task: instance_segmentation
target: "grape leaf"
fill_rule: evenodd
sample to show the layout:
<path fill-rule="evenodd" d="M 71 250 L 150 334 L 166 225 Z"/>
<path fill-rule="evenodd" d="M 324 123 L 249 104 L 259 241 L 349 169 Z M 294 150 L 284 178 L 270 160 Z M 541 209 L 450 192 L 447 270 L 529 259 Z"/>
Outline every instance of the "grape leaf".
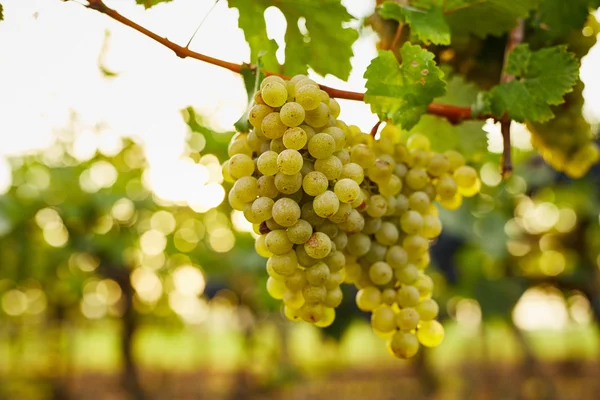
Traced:
<path fill-rule="evenodd" d="M 551 38 L 558 38 L 568 33 L 574 29 L 581 29 L 585 23 L 590 12 L 590 0 L 572 0 L 567 2 L 563 0 L 542 0 L 538 9 L 534 20 L 536 25 L 540 27 Z"/>
<path fill-rule="evenodd" d="M 443 72 L 435 63 L 433 54 L 417 45 L 413 45 L 407 42 L 403 46 L 400 51 L 403 64 L 399 64 L 391 51 L 380 51 L 377 57 L 372 60 L 364 75 L 367 80 L 365 98 L 365 102 L 370 104 L 372 112 L 376 113 L 381 119 L 392 119 L 395 124 L 400 125 L 404 129 L 411 129 L 427 110 L 427 106 L 436 98 L 446 93 L 446 85 Z"/>
<path fill-rule="evenodd" d="M 166 2 L 170 2 L 173 0 L 136 0 L 136 3 L 144 6 L 145 9 L 148 9 L 160 3 Z"/>
<path fill-rule="evenodd" d="M 258 54 L 259 50 L 272 51 L 271 45 L 267 45 L 266 27 L 257 29 L 253 24 L 257 24 L 257 20 L 264 21 L 264 11 L 271 6 L 276 6 L 285 16 L 287 23 L 285 38 L 286 43 L 284 73 L 288 75 L 293 75 L 307 72 L 309 66 L 321 75 L 332 74 L 342 79 L 347 79 L 351 69 L 350 59 L 353 55 L 352 45 L 358 36 L 357 30 L 342 26 L 353 19 L 339 0 L 230 0 L 229 5 L 238 9 L 240 13 L 240 26 L 246 34 L 246 38 L 252 49 L 253 54 Z M 265 59 L 265 67 L 270 70 L 274 69 L 269 64 Z"/>
<path fill-rule="evenodd" d="M 489 35 L 500 36 L 516 26 L 519 18 L 527 17 L 530 11 L 538 5 L 538 0 L 447 0 L 444 9 L 446 19 L 451 28 L 452 34 L 471 34 L 483 38 Z"/>
<path fill-rule="evenodd" d="M 509 56 L 506 72 L 517 77 L 513 81 L 496 86 L 489 93 L 489 99 L 491 106 L 491 111 L 500 118 L 506 111 L 511 119 L 521 122 L 527 119 L 533 121 L 547 121 L 554 116 L 549 105 L 557 105 L 564 102 L 563 96 L 572 91 L 579 77 L 579 64 L 573 53 L 566 52 L 566 46 L 555 46 L 532 52 L 527 44 L 516 46 Z"/>
<path fill-rule="evenodd" d="M 404 22 L 409 24 L 411 28 L 411 33 L 415 35 L 418 39 L 428 44 L 432 43 L 440 45 L 446 45 L 450 44 L 450 29 L 444 17 L 443 10 L 437 1 L 433 1 L 421 2 L 424 8 L 417 8 L 388 1 L 384 3 L 379 10 L 380 15 L 384 18 L 389 19 L 393 19 L 400 22 Z"/>

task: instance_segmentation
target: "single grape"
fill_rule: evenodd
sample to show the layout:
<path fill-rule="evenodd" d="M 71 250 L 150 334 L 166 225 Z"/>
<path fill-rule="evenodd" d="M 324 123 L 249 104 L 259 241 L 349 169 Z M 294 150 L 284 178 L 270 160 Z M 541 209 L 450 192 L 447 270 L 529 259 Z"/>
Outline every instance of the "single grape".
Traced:
<path fill-rule="evenodd" d="M 387 211 L 387 202 L 384 196 L 378 195 L 374 195 L 368 198 L 366 207 L 366 211 L 368 215 L 374 218 L 379 218 L 384 216 Z"/>
<path fill-rule="evenodd" d="M 335 193 L 328 190 L 316 196 L 313 201 L 313 207 L 316 214 L 321 217 L 327 218 L 333 215 L 338 211 L 340 204 L 339 200 Z"/>
<path fill-rule="evenodd" d="M 327 256 L 324 260 L 328 267 L 331 272 L 336 272 L 342 269 L 346 263 L 346 259 L 344 253 L 340 251 L 334 251 Z"/>
<path fill-rule="evenodd" d="M 281 107 L 287 100 L 288 96 L 285 84 L 278 82 L 274 81 L 266 83 L 261 89 L 261 94 L 262 98 L 266 105 L 273 107 Z"/>
<path fill-rule="evenodd" d="M 466 163 L 464 156 L 458 152 L 454 150 L 449 150 L 443 153 L 443 154 L 448 160 L 450 164 L 450 171 L 454 171 Z"/>
<path fill-rule="evenodd" d="M 346 145 L 346 136 L 343 130 L 337 127 L 328 127 L 330 128 L 326 128 L 323 132 L 329 134 L 334 138 L 336 145 L 336 151 L 340 151 L 343 150 Z"/>
<path fill-rule="evenodd" d="M 250 176 L 253 174 L 255 167 L 254 161 L 248 155 L 242 154 L 236 154 L 229 160 L 228 167 L 228 172 L 230 176 L 234 179 L 238 179 L 242 177 Z"/>
<path fill-rule="evenodd" d="M 320 102 L 316 108 L 312 110 L 307 110 L 305 114 L 305 122 L 309 125 L 316 128 L 325 126 L 329 122 L 330 112 L 329 107 L 323 103 Z"/>
<path fill-rule="evenodd" d="M 428 214 L 423 217 L 423 225 L 419 233 L 424 237 L 428 239 L 433 239 L 437 237 L 441 234 L 442 228 L 441 221 L 436 215 Z"/>
<path fill-rule="evenodd" d="M 392 288 L 387 288 L 382 291 L 382 303 L 383 303 L 390 306 L 396 303 L 396 290 Z"/>
<path fill-rule="evenodd" d="M 377 159 L 374 165 L 367 169 L 367 176 L 374 182 L 378 183 L 385 182 L 390 179 L 394 170 L 394 166 L 390 163 L 382 159 Z"/>
<path fill-rule="evenodd" d="M 260 128 L 264 118 L 273 111 L 273 109 L 263 104 L 257 104 L 250 109 L 249 117 L 249 121 L 256 129 L 256 127 Z"/>
<path fill-rule="evenodd" d="M 281 107 L 280 112 L 280 117 L 282 122 L 286 125 L 290 127 L 296 127 L 300 125 L 304 121 L 305 115 L 305 111 L 303 107 L 299 103 L 293 102 L 288 102 Z"/>
<path fill-rule="evenodd" d="M 235 195 L 236 198 L 240 199 L 243 203 L 248 203 L 256 199 L 258 195 L 257 179 L 253 177 L 249 176 L 245 176 L 238 179 L 233 186 L 232 191 Z"/>
<path fill-rule="evenodd" d="M 410 189 L 417 190 L 423 189 L 427 184 L 429 182 L 429 178 L 426 171 L 422 168 L 411 168 L 407 173 L 405 178 L 405 182 Z"/>
<path fill-rule="evenodd" d="M 340 180 L 335 184 L 334 189 L 335 194 L 341 202 L 346 203 L 351 203 L 357 199 L 360 194 L 360 188 L 358 184 L 353 179 L 345 178 Z"/>
<path fill-rule="evenodd" d="M 279 112 L 272 112 L 263 118 L 261 125 L 261 131 L 263 132 L 264 136 L 270 139 L 274 139 L 281 138 L 285 132 L 289 128 L 281 121 Z"/>
<path fill-rule="evenodd" d="M 419 277 L 419 270 L 414 264 L 408 264 L 400 268 L 395 269 L 395 277 L 398 282 L 404 285 L 410 285 L 415 283 Z"/>
<path fill-rule="evenodd" d="M 306 274 L 304 270 L 296 269 L 293 274 L 285 277 L 284 280 L 286 287 L 292 291 L 299 291 L 303 289 L 307 284 Z"/>
<path fill-rule="evenodd" d="M 308 143 L 308 151 L 313 157 L 317 159 L 321 159 L 326 158 L 331 156 L 335 150 L 335 141 L 333 137 L 325 133 L 318 133 L 313 136 Z"/>
<path fill-rule="evenodd" d="M 456 183 L 459 188 L 469 188 L 475 185 L 478 178 L 475 169 L 469 166 L 464 165 L 457 168 L 454 172 L 453 177 Z"/>
<path fill-rule="evenodd" d="M 374 309 L 371 318 L 371 324 L 374 329 L 378 331 L 386 333 L 391 332 L 396 328 L 395 315 L 394 311 L 390 307 L 382 306 Z"/>
<path fill-rule="evenodd" d="M 429 247 L 429 241 L 423 237 L 418 235 L 411 235 L 404 238 L 402 245 L 406 251 L 410 259 L 414 258 L 421 255 L 427 251 Z"/>
<path fill-rule="evenodd" d="M 317 108 L 321 102 L 320 95 L 320 89 L 314 85 L 306 84 L 299 87 L 296 84 L 296 94 L 295 98 L 297 103 L 301 105 L 305 110 L 313 110 Z"/>
<path fill-rule="evenodd" d="M 369 147 L 364 144 L 359 144 L 352 147 L 350 151 L 351 159 L 352 162 L 357 164 L 363 168 L 363 169 L 367 169 L 371 167 L 375 162 L 375 156 L 373 152 Z"/>
<path fill-rule="evenodd" d="M 442 325 L 436 320 L 430 321 L 423 321 L 421 322 L 417 331 L 417 339 L 423 346 L 428 347 L 435 347 L 439 345 L 442 341 L 444 337 L 444 329 Z"/>
<path fill-rule="evenodd" d="M 380 306 L 381 302 L 381 293 L 379 289 L 373 286 L 368 286 L 358 291 L 356 297 L 356 303 L 359 309 L 363 311 L 371 311 Z"/>
<path fill-rule="evenodd" d="M 303 188 L 306 193 L 311 196 L 316 196 L 326 191 L 329 184 L 327 177 L 321 172 L 317 171 L 312 171 L 305 175 L 302 185 Z"/>
<path fill-rule="evenodd" d="M 338 286 L 337 286 L 330 290 L 328 290 L 324 300 L 323 303 L 326 307 L 330 307 L 334 308 L 338 307 L 341 303 L 343 299 L 343 293 L 338 283 Z"/>
<path fill-rule="evenodd" d="M 287 194 L 292 194 L 297 192 L 302 186 L 302 174 L 299 172 L 293 175 L 287 175 L 280 172 L 275 175 L 274 182 L 275 186 L 280 193 Z"/>
<path fill-rule="evenodd" d="M 252 204 L 252 213 L 260 220 L 257 222 L 262 222 L 272 218 L 272 210 L 274 202 L 271 198 L 265 197 L 258 197 Z"/>
<path fill-rule="evenodd" d="M 403 331 L 411 331 L 417 328 L 420 318 L 419 313 L 413 308 L 404 308 L 399 311 L 395 318 L 395 322 L 398 328 Z"/>
<path fill-rule="evenodd" d="M 279 190 L 277 188 L 275 184 L 275 176 L 261 176 L 257 181 L 257 195 L 261 197 L 265 197 L 274 198 L 279 194 Z"/>
<path fill-rule="evenodd" d="M 285 283 L 283 281 L 277 280 L 271 277 L 268 277 L 266 285 L 267 291 L 272 298 L 279 300 L 283 299 L 284 294 L 286 289 Z"/>
<path fill-rule="evenodd" d="M 450 170 L 451 166 L 450 162 L 444 155 L 440 154 L 433 154 L 429 159 L 427 167 L 427 171 L 431 176 L 438 177 L 446 173 Z"/>
<path fill-rule="evenodd" d="M 436 301 L 430 298 L 422 301 L 415 307 L 422 321 L 428 321 L 432 320 L 437 317 L 439 311 L 439 307 Z"/>
<path fill-rule="evenodd" d="M 340 106 L 338 102 L 333 98 L 330 98 L 328 102 L 331 114 L 334 118 L 338 118 L 340 114 Z"/>
<path fill-rule="evenodd" d="M 413 307 L 417 305 L 420 300 L 420 296 L 419 292 L 415 286 L 405 285 L 397 290 L 397 297 L 396 299 L 399 306 L 403 308 L 408 307 Z"/>
<path fill-rule="evenodd" d="M 413 210 L 409 210 L 403 214 L 400 218 L 400 226 L 403 231 L 408 234 L 416 234 L 421 230 L 423 226 L 424 220 L 422 216 L 419 212 Z"/>
<path fill-rule="evenodd" d="M 267 264 L 269 266 L 278 274 L 283 276 L 287 276 L 292 275 L 297 268 L 297 259 L 295 251 L 288 251 L 290 252 L 280 255 L 275 255 L 268 259 Z"/>
<path fill-rule="evenodd" d="M 289 149 L 298 150 L 304 148 L 308 140 L 308 136 L 305 130 L 300 127 L 294 127 L 286 130 L 282 138 L 282 141 L 285 147 Z"/>
<path fill-rule="evenodd" d="M 369 250 L 371 246 L 371 239 L 366 235 L 360 233 L 356 233 L 348 236 L 348 242 L 347 251 L 354 256 L 359 257 L 365 255 Z"/>
<path fill-rule="evenodd" d="M 336 213 L 329 217 L 329 220 L 337 224 L 339 224 L 343 223 L 348 220 L 348 219 L 352 212 L 352 207 L 350 204 L 344 203 L 340 203 L 338 210 Z"/>
<path fill-rule="evenodd" d="M 422 214 L 426 214 L 429 210 L 431 203 L 429 196 L 424 191 L 418 191 L 411 194 L 408 198 L 409 208 Z"/>
<path fill-rule="evenodd" d="M 318 159 L 315 161 L 314 166 L 315 170 L 321 172 L 326 176 L 328 180 L 334 180 L 338 179 L 342 172 L 343 166 L 342 162 L 335 156 L 331 156 L 326 158 Z"/>
<path fill-rule="evenodd" d="M 321 259 L 326 257 L 330 253 L 332 245 L 331 241 L 329 237 L 323 233 L 319 232 L 315 232 L 304 245 L 304 248 L 309 256 L 316 259 Z"/>
<path fill-rule="evenodd" d="M 289 309 L 297 310 L 301 308 L 305 303 L 305 301 L 301 291 L 297 291 L 285 290 L 282 301 L 283 300 L 286 308 L 291 308 Z"/>
<path fill-rule="evenodd" d="M 294 322 L 298 322 L 302 320 L 301 314 L 299 309 L 295 309 L 290 307 L 286 305 L 284 308 L 284 314 L 287 319 Z"/>
<path fill-rule="evenodd" d="M 306 269 L 305 274 L 306 272 L 306 278 L 309 284 L 316 286 L 320 286 L 324 285 L 329 276 L 330 272 L 328 266 L 323 262 L 318 262 L 318 263 Z"/>
<path fill-rule="evenodd" d="M 306 303 L 322 303 L 324 300 L 328 290 L 323 286 L 307 285 L 302 289 L 302 293 Z"/>
<path fill-rule="evenodd" d="M 311 225 L 307 220 L 299 219 L 294 225 L 290 226 L 287 230 L 287 236 L 290 241 L 295 244 L 303 244 L 309 239 L 313 232 L 313 229 Z"/>
<path fill-rule="evenodd" d="M 274 254 L 281 255 L 289 252 L 293 248 L 293 243 L 289 240 L 287 235 L 284 230 L 279 229 L 277 230 L 273 230 L 266 234 L 265 239 L 265 245 L 268 251 Z"/>
<path fill-rule="evenodd" d="M 382 261 L 378 261 L 371 265 L 369 269 L 369 277 L 374 284 L 382 286 L 388 284 L 391 280 L 393 276 L 393 271 L 391 267 L 386 263 Z"/>
<path fill-rule="evenodd" d="M 381 195 L 388 196 L 394 196 L 400 193 L 402 186 L 402 181 L 399 177 L 395 175 L 391 175 L 389 179 L 378 184 L 379 190 Z"/>
<path fill-rule="evenodd" d="M 255 243 L 255 249 L 257 252 L 261 257 L 268 258 L 272 256 L 274 254 L 270 251 L 269 251 L 266 245 L 266 235 L 261 235 L 256 238 Z"/>
<path fill-rule="evenodd" d="M 426 136 L 417 133 L 410 136 L 407 141 L 407 147 L 409 150 L 418 149 L 426 151 L 429 151 L 431 147 L 430 141 Z"/>
<path fill-rule="evenodd" d="M 424 300 L 430 298 L 432 295 L 434 284 L 433 280 L 427 275 L 422 274 L 412 285 L 417 288 L 420 294 L 420 300 Z"/>
<path fill-rule="evenodd" d="M 418 351 L 419 347 L 419 342 L 414 334 L 406 332 L 398 331 L 389 339 L 388 346 L 390 350 L 396 357 L 404 359 L 410 358 L 416 355 Z"/>
<path fill-rule="evenodd" d="M 364 171 L 362 167 L 355 163 L 351 162 L 343 165 L 342 172 L 339 178 L 348 178 L 353 180 L 360 185 L 364 180 Z"/>
<path fill-rule="evenodd" d="M 449 199 L 456 195 L 457 191 L 457 184 L 451 176 L 446 174 L 440 177 L 436 186 L 436 191 L 439 196 L 443 199 Z"/>
<path fill-rule="evenodd" d="M 398 240 L 400 234 L 398 229 L 395 225 L 390 222 L 382 222 L 381 228 L 375 233 L 375 237 L 377 241 L 383 245 L 390 246 L 395 244 Z"/>
<path fill-rule="evenodd" d="M 303 162 L 303 158 L 301 154 L 296 150 L 291 149 L 287 149 L 278 154 L 277 163 L 280 172 L 287 175 L 294 175 L 300 172 L 302 168 Z"/>

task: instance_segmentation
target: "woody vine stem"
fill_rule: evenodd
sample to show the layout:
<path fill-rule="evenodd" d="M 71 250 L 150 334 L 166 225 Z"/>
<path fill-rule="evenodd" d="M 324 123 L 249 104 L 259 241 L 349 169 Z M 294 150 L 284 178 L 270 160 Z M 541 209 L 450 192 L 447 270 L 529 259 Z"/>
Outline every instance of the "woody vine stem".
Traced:
<path fill-rule="evenodd" d="M 98 11 L 123 24 L 137 31 L 170 49 L 180 58 L 185 58 L 189 57 L 224 68 L 236 73 L 241 73 L 243 65 L 230 62 L 219 59 L 197 52 L 193 51 L 186 47 L 181 46 L 140 25 L 107 6 L 102 0 L 88 0 L 86 7 Z M 427 113 L 445 118 L 450 122 L 456 124 L 464 120 L 478 119 L 483 120 L 490 117 L 486 115 L 473 116 L 470 107 L 460 107 L 451 105 L 436 103 L 432 103 L 428 105 Z M 359 101 L 364 101 L 364 93 L 343 90 L 330 87 L 323 85 L 319 86 L 331 96 L 337 98 Z M 278 75 L 285 79 L 290 79 L 283 75 L 264 70 L 262 72 L 266 75 Z M 257 66 L 249 65 L 251 69 Z"/>

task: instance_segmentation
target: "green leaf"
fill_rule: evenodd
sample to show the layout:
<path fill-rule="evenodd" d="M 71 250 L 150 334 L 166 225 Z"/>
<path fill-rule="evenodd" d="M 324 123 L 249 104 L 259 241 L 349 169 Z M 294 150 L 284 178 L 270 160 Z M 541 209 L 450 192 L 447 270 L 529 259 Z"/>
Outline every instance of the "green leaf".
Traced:
<path fill-rule="evenodd" d="M 365 98 L 365 102 L 370 104 L 372 112 L 378 114 L 381 119 L 392 119 L 394 123 L 407 130 L 413 127 L 427 110 L 427 106 L 436 98 L 446 93 L 446 84 L 444 80 L 444 74 L 434 61 L 434 55 L 419 46 L 405 43 L 401 50 L 402 65 L 399 64 L 391 51 L 380 51 L 377 57 L 372 60 L 364 75 L 367 80 Z"/>
<path fill-rule="evenodd" d="M 571 30 L 580 29 L 584 26 L 590 12 L 591 0 L 572 0 L 568 1 L 560 0 L 542 0 L 536 14 L 535 23 L 541 29 L 551 38 L 557 38 L 568 34 Z"/>
<path fill-rule="evenodd" d="M 173 0 L 136 0 L 136 3 L 144 6 L 145 9 L 148 9 L 160 3 L 166 2 L 170 2 Z"/>
<path fill-rule="evenodd" d="M 420 2 L 423 3 L 424 8 L 417 8 L 392 2 L 385 2 L 378 11 L 383 18 L 389 19 L 393 19 L 400 22 L 405 22 L 410 25 L 412 33 L 420 40 L 427 44 L 432 43 L 440 45 L 446 45 L 450 44 L 450 28 L 444 18 L 443 8 L 436 1 Z"/>
<path fill-rule="evenodd" d="M 538 0 L 447 0 L 444 8 L 445 16 L 451 28 L 453 34 L 471 34 L 483 38 L 489 35 L 499 36 L 507 32 L 517 25 L 518 19 L 527 17 L 530 11 L 538 5 Z"/>
<path fill-rule="evenodd" d="M 0 21 L 4 20 L 3 9 L 3 7 L 1 3 L 0 5 Z"/>
<path fill-rule="evenodd" d="M 228 159 L 228 144 L 235 132 L 216 132 L 204 125 L 200 115 L 198 115 L 192 107 L 188 107 L 182 111 L 185 121 L 193 132 L 204 136 L 205 140 L 205 145 L 201 152 L 204 154 L 213 154 L 221 161 Z"/>
<path fill-rule="evenodd" d="M 565 46 L 555 46 L 532 52 L 527 44 L 523 44 L 516 47 L 509 56 L 506 73 L 515 75 L 516 79 L 510 82 L 501 84 L 493 88 L 489 94 L 492 112 L 500 118 L 506 111 L 511 119 L 521 122 L 527 119 L 533 121 L 546 121 L 555 116 L 549 105 L 557 105 L 564 102 L 563 96 L 573 90 L 573 86 L 577 83 L 579 75 L 579 64 L 573 53 L 568 53 Z"/>
<path fill-rule="evenodd" d="M 228 0 L 229 6 L 237 8 L 239 12 L 239 16 L 238 25 L 243 31 L 251 50 L 251 62 L 256 62 L 260 54 L 264 66 L 267 70 L 274 71 L 278 71 L 280 66 L 276 57 L 277 45 L 275 41 L 269 39 L 267 35 L 266 24 L 264 16 L 265 6 L 259 2 L 244 0 Z"/>
<path fill-rule="evenodd" d="M 343 25 L 352 20 L 351 16 L 346 10 L 339 0 L 230 0 L 230 6 L 238 8 L 240 15 L 240 26 L 244 31 L 253 53 L 257 54 L 261 49 L 272 52 L 273 48 L 267 42 L 266 27 L 264 23 L 264 11 L 271 6 L 277 6 L 286 18 L 287 28 L 285 35 L 286 44 L 284 74 L 291 75 L 306 73 L 309 66 L 321 75 L 332 74 L 344 80 L 348 78 L 351 68 L 350 59 L 353 55 L 352 45 L 358 36 L 357 30 Z M 278 70 L 272 66 L 265 59 L 265 67 L 269 70 Z"/>

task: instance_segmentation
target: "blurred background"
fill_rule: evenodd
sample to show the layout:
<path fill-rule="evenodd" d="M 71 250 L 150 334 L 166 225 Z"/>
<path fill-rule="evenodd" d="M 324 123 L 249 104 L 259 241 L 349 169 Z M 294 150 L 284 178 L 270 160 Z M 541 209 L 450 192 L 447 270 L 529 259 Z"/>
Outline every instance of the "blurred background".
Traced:
<path fill-rule="evenodd" d="M 477 165 L 484 185 L 481 193 L 454 212 L 443 212 L 444 232 L 432 250 L 432 270 L 447 336 L 440 348 L 420 352 L 415 361 L 400 361 L 388 355 L 383 341 L 371 332 L 367 315 L 356 310 L 353 290 L 348 287 L 335 324 L 325 330 L 285 320 L 277 302 L 266 293 L 265 261 L 255 253 L 252 226 L 227 204 L 221 171 L 234 125 L 248 103 L 240 76 L 194 60 L 183 60 L 141 35 L 73 2 L 5 0 L 0 36 L 0 399 L 324 399 L 333 396 L 343 399 L 598 399 L 600 390 L 600 172 L 598 165 L 576 182 L 552 170 L 533 152 L 527 127 L 514 125 L 515 174 L 503 183 L 499 174 L 500 132 L 491 121 L 486 126 L 490 154 Z M 213 3 L 184 0 L 161 4 L 147 11 L 130 0 L 106 2 L 131 18 L 179 43 L 185 43 Z M 237 23 L 237 11 L 220 1 L 204 23 L 190 48 L 231 62 L 249 62 L 250 52 Z M 364 91 L 363 71 L 376 54 L 377 34 L 365 27 L 354 46 L 353 71 L 348 82 L 312 74 L 318 82 L 350 90 Z M 596 130 L 600 116 L 600 47 L 594 45 L 582 63 L 586 117 Z M 366 104 L 341 100 L 341 119 L 368 132 L 377 120 Z M 278 9 L 266 11 L 272 38 L 281 42 L 286 25 Z M 357 21 L 373 13 L 375 2 L 343 2 Z"/>

